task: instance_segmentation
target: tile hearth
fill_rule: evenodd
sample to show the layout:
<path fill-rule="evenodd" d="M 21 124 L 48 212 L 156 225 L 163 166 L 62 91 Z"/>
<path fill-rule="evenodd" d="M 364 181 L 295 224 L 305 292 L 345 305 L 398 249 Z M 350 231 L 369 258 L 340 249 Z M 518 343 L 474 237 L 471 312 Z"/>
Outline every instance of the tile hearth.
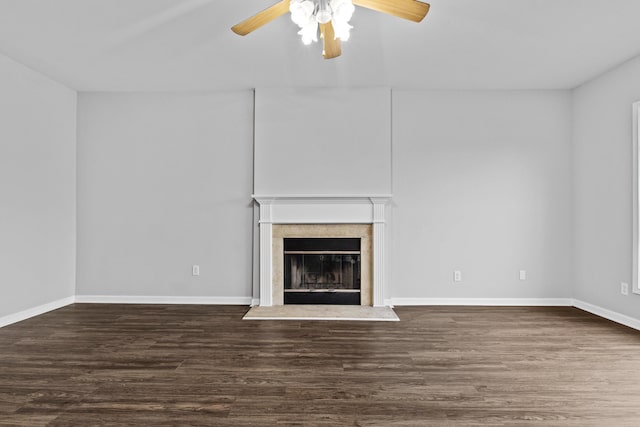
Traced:
<path fill-rule="evenodd" d="M 391 307 L 385 307 L 334 305 L 281 305 L 268 307 L 256 306 L 251 308 L 244 316 L 242 320 L 333 320 L 356 321 L 398 321 L 400 320 Z"/>

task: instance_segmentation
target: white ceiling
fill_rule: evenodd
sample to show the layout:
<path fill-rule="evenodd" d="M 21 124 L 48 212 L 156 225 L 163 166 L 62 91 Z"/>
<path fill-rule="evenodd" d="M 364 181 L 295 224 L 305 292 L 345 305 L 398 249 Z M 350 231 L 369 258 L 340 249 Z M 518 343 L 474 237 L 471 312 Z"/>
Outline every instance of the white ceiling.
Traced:
<path fill-rule="evenodd" d="M 286 15 L 244 38 L 229 31 L 232 25 L 273 4 L 278 0 L 0 0 L 0 52 L 78 90 L 90 91 L 141 90 L 221 90 L 260 87 L 323 86 L 390 86 L 396 88 L 437 89 L 561 89 L 572 88 L 640 53 L 640 0 L 431 0 L 431 10 L 424 21 L 419 24 L 360 8 L 354 13 L 352 39 L 343 45 L 343 56 L 332 60 L 323 60 L 320 45 L 304 46 L 297 35 L 297 28 Z"/>

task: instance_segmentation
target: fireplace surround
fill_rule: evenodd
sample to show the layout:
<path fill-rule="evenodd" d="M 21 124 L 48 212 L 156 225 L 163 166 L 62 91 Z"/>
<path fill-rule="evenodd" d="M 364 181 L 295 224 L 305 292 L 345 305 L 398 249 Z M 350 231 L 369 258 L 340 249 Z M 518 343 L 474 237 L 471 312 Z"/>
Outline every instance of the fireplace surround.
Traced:
<path fill-rule="evenodd" d="M 273 224 L 272 229 L 272 279 L 271 284 L 273 305 L 281 305 L 285 303 L 285 250 L 284 243 L 286 239 L 297 238 L 304 238 L 357 239 L 360 243 L 360 305 L 373 305 L 372 294 L 373 287 L 372 236 L 372 226 L 368 224 L 324 224 Z"/>
<path fill-rule="evenodd" d="M 360 304 L 371 306 L 385 306 L 385 293 L 386 284 L 384 271 L 386 262 L 385 223 L 385 206 L 390 199 L 389 195 L 253 195 L 260 207 L 259 228 L 259 305 L 266 307 L 285 304 L 285 276 L 284 239 L 295 238 L 347 238 L 360 240 Z"/>

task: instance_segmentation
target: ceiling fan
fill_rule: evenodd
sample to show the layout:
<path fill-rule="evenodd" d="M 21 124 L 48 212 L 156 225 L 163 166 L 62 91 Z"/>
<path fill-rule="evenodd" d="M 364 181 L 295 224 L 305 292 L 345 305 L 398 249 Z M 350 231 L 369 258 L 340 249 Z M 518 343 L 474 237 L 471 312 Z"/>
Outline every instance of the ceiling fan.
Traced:
<path fill-rule="evenodd" d="M 323 41 L 323 55 L 325 59 L 331 59 L 341 55 L 341 42 L 349 39 L 349 32 L 352 27 L 349 22 L 356 6 L 363 7 L 419 23 L 425 17 L 430 8 L 429 4 L 416 0 L 282 0 L 277 3 L 249 18 L 235 25 L 230 29 L 237 34 L 244 36 L 288 12 L 291 12 L 291 19 L 301 28 L 298 33 L 302 38 L 303 44 L 309 44 L 317 40 L 318 27 Z"/>

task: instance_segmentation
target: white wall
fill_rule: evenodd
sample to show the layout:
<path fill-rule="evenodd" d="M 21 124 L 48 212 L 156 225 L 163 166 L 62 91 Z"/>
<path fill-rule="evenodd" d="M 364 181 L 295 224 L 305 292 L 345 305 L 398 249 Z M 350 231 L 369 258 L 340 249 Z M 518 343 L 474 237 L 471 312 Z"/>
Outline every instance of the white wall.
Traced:
<path fill-rule="evenodd" d="M 75 279 L 75 146 L 76 93 L 0 54 L 0 318 L 73 296 Z"/>
<path fill-rule="evenodd" d="M 393 91 L 393 220 L 391 225 L 392 253 L 392 294 L 394 298 L 570 298 L 572 277 L 571 138 L 571 101 L 569 92 L 454 92 L 427 92 Z M 453 270 L 462 270 L 462 283 L 453 283 Z M 520 269 L 527 270 L 527 281 L 519 281 Z"/>
<path fill-rule="evenodd" d="M 574 166 L 575 252 L 575 281 L 574 294 L 577 299 L 640 320 L 640 295 L 634 294 L 623 296 L 620 292 L 620 282 L 631 283 L 632 260 L 632 102 L 640 100 L 640 56 L 574 90 L 574 118 L 573 122 L 575 162 Z"/>
<path fill-rule="evenodd" d="M 389 89 L 379 88 L 337 89 L 333 88 L 314 89 L 256 89 L 255 118 L 255 194 L 389 194 L 391 183 L 391 106 Z"/>
<path fill-rule="evenodd" d="M 571 108 L 569 92 L 401 92 L 393 92 L 393 113 L 386 116 L 393 119 L 393 202 L 389 237 L 392 241 L 391 294 L 385 297 L 403 298 L 571 298 Z M 252 93 L 186 95 L 158 94 L 81 94 L 79 103 L 78 170 L 78 295 L 207 296 L 249 297 L 252 293 L 251 250 L 253 214 L 249 196 L 252 191 Z M 452 270 L 463 270 L 463 284 L 452 284 Z M 200 264 L 202 276 L 191 277 L 191 264 Z M 518 281 L 518 270 L 528 270 L 528 281 Z M 278 179 L 291 178 L 282 168 L 276 168 Z M 317 193 L 334 190 L 314 188 Z M 304 187 L 288 191 L 306 192 Z"/>
<path fill-rule="evenodd" d="M 253 92 L 245 91 L 229 93 L 167 94 L 118 94 L 84 93 L 79 96 L 78 139 L 78 262 L 77 295 L 229 297 L 250 297 L 252 286 L 252 208 Z M 201 275 L 197 277 L 191 275 L 192 264 L 200 265 Z"/>

